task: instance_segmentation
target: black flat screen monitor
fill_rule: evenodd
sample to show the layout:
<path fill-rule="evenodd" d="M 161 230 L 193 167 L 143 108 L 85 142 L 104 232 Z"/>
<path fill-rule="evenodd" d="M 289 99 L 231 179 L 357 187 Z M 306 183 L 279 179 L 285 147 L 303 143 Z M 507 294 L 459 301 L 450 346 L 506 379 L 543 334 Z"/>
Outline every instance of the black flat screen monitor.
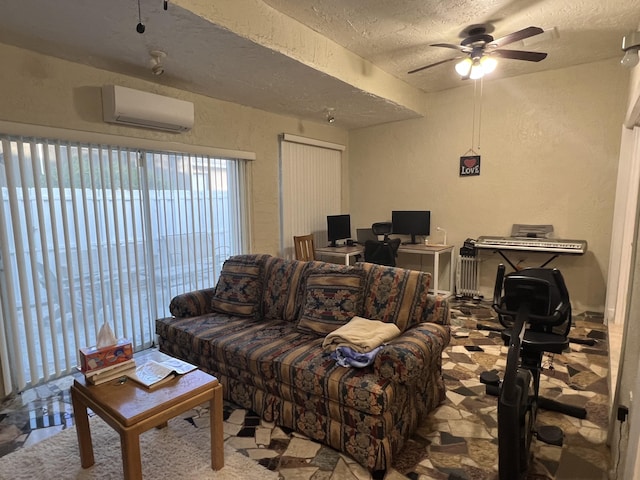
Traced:
<path fill-rule="evenodd" d="M 328 239 L 331 243 L 329 244 L 333 247 L 337 246 L 336 242 L 339 240 L 347 239 L 351 238 L 350 214 L 343 214 L 341 215 L 337 215 L 327 216 L 327 227 Z"/>
<path fill-rule="evenodd" d="M 426 236 L 430 235 L 430 211 L 392 211 L 392 229 L 394 234 L 402 234 L 411 236 L 410 244 L 416 244 L 416 235 Z"/>

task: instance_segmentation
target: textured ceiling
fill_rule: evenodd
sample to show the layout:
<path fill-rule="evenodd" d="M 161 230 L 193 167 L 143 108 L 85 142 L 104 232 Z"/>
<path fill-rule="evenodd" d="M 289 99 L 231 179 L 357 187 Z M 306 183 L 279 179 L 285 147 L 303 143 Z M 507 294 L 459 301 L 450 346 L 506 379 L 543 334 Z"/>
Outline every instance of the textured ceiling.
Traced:
<path fill-rule="evenodd" d="M 428 46 L 433 43 L 460 43 L 460 32 L 474 24 L 488 24 L 496 38 L 532 25 L 555 30 L 556 35 L 541 35 L 506 48 L 548 52 L 548 58 L 538 63 L 501 59 L 497 69 L 488 80 L 622 56 L 620 39 L 640 25 L 640 0 L 511 0 L 359 0 L 240 0 L 230 1 L 194 0 L 170 0 L 165 12 L 162 0 L 140 0 L 141 21 L 147 26 L 144 34 L 137 33 L 138 7 L 136 0 L 119 0 L 80 2 L 73 0 L 23 0 L 3 3 L 0 25 L 0 42 L 108 70 L 301 119 L 323 121 L 329 108 L 335 112 L 337 127 L 354 128 L 421 116 L 426 112 L 424 92 L 434 92 L 463 85 L 450 62 L 409 75 L 408 70 L 456 56 L 456 50 Z M 157 78 L 150 73 L 150 50 L 166 51 L 165 74 Z"/>

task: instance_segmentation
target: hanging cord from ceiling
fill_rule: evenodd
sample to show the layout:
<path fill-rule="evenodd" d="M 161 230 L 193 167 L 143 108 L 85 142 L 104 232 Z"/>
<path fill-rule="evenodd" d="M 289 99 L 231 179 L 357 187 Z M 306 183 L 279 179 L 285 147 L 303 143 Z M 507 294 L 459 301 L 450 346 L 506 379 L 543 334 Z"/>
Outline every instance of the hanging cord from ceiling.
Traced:
<path fill-rule="evenodd" d="M 477 126 L 477 144 L 476 148 L 480 151 L 480 142 L 482 118 L 482 109 L 483 87 L 483 78 L 474 80 L 473 105 L 472 122 L 471 145 L 470 149 L 464 154 L 466 155 L 470 153 L 474 155 L 478 154 L 474 149 L 474 145 L 476 141 L 476 124 Z M 479 87 L 477 86 L 479 81 Z"/>
<path fill-rule="evenodd" d="M 138 23 L 136 27 L 136 31 L 142 35 L 145 31 L 146 27 L 145 26 L 142 22 L 141 15 L 141 9 L 140 0 L 137 0 L 138 10 Z M 168 0 L 163 0 L 163 10 L 167 11 L 168 9 Z"/>
<path fill-rule="evenodd" d="M 142 22 L 141 15 L 141 11 L 140 0 L 137 1 L 138 7 L 138 23 L 136 27 L 136 31 L 142 35 L 145 31 L 145 26 Z"/>
<path fill-rule="evenodd" d="M 478 128 L 477 147 L 479 151 L 480 149 L 481 128 L 482 126 L 482 108 L 484 77 L 480 77 L 480 91 L 478 103 Z"/>

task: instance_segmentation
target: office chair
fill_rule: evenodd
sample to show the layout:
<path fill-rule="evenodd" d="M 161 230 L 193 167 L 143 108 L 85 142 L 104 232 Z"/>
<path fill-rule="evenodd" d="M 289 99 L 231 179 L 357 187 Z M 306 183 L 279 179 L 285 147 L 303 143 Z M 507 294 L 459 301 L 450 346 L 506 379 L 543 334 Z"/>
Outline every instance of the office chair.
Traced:
<path fill-rule="evenodd" d="M 315 260 L 314 238 L 312 234 L 300 236 L 293 236 L 294 241 L 295 255 L 296 260 L 310 261 Z"/>
<path fill-rule="evenodd" d="M 372 230 L 375 235 L 384 235 L 383 240 L 368 240 L 365 242 L 364 249 L 365 262 L 374 263 L 389 266 L 396 266 L 396 260 L 397 254 L 401 241 L 400 239 L 389 239 L 389 234 L 392 233 L 392 224 L 388 222 L 379 222 L 372 225 Z"/>

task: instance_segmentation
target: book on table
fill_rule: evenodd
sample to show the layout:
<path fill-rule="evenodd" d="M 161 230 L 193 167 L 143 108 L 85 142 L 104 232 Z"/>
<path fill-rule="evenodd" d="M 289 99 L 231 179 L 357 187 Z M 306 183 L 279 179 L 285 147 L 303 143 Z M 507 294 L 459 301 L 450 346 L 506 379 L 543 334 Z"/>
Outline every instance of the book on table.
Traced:
<path fill-rule="evenodd" d="M 148 388 L 155 388 L 165 383 L 179 375 L 182 375 L 196 369 L 196 366 L 175 358 L 171 358 L 163 361 L 148 360 L 134 369 L 129 370 L 124 374 L 132 380 Z"/>
<path fill-rule="evenodd" d="M 88 384 L 95 385 L 99 385 L 114 380 L 125 377 L 130 370 L 135 370 L 136 365 L 134 358 L 126 361 L 116 364 L 98 369 L 85 372 L 85 378 Z"/>

